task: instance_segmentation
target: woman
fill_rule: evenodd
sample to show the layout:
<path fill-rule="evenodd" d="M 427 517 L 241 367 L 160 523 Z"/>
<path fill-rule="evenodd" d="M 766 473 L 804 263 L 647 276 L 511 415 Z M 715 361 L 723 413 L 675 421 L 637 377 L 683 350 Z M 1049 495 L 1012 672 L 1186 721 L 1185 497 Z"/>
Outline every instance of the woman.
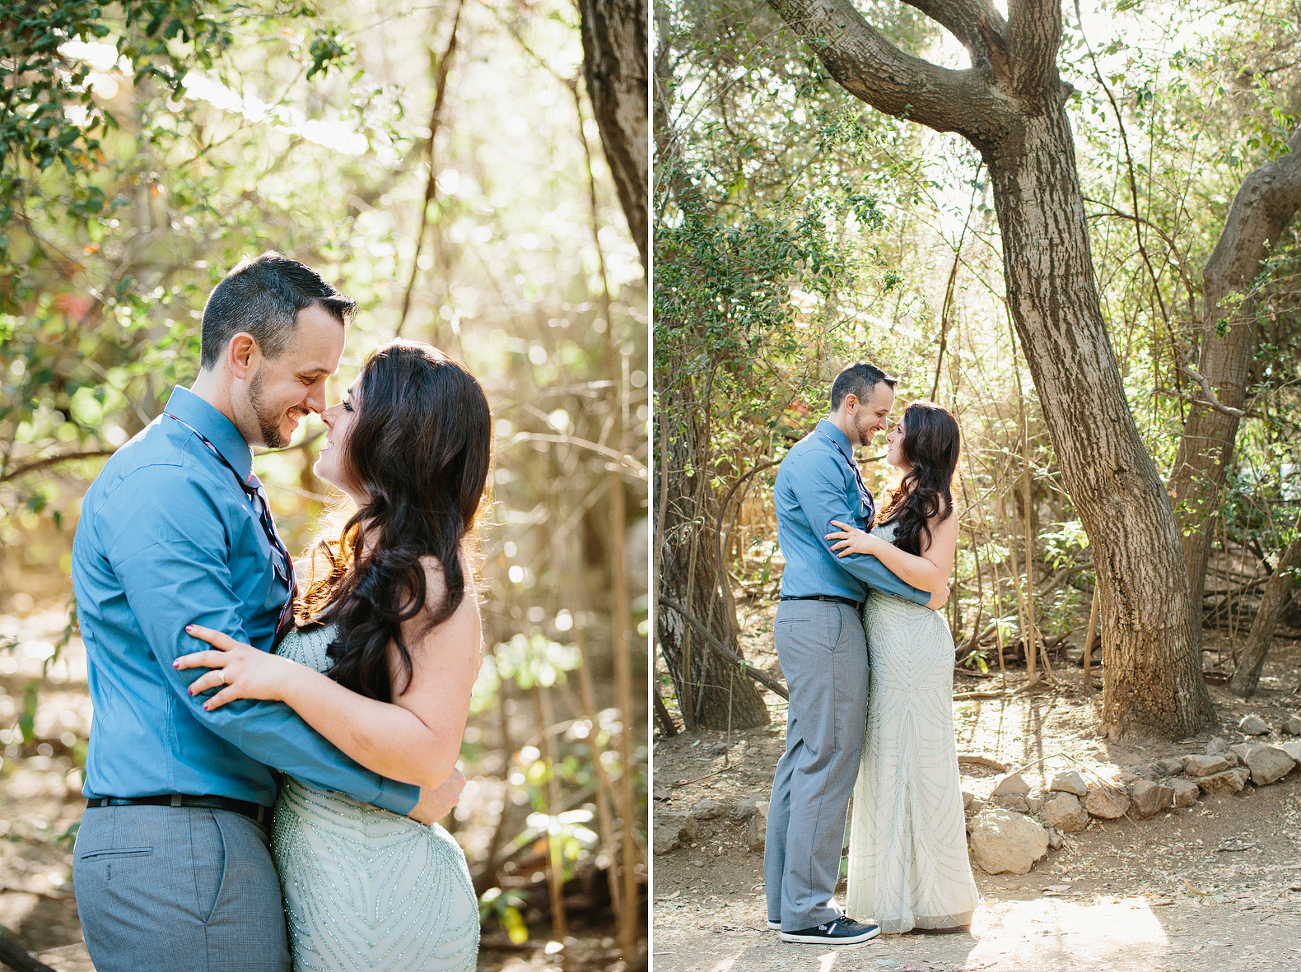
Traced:
<path fill-rule="evenodd" d="M 864 606 L 871 672 L 865 747 L 853 799 L 846 909 L 851 916 L 872 918 L 886 934 L 969 925 L 978 897 L 969 862 L 951 707 L 954 644 L 942 614 L 874 590 Z M 954 563 L 959 528 L 950 490 L 961 447 L 957 423 L 947 411 L 931 403 L 914 402 L 887 438 L 886 461 L 902 474 L 871 534 L 833 520 L 839 531 L 828 535 L 838 556 L 859 553 L 872 555 L 908 584 L 936 593 L 945 587 Z"/>
<path fill-rule="evenodd" d="M 435 788 L 454 771 L 481 656 L 480 621 L 464 548 L 484 491 L 491 453 L 491 415 L 480 386 L 464 368 L 431 347 L 397 340 L 372 353 L 344 400 L 323 413 L 328 432 L 314 471 L 350 496 L 358 509 L 336 537 L 317 541 L 311 583 L 297 610 L 298 625 L 270 656 L 209 629 L 191 625 L 186 630 L 217 648 L 179 658 L 177 668 L 210 667 L 190 688 L 192 696 L 225 685 L 202 705 L 209 710 L 239 698 L 282 700 L 346 754 L 381 776 Z M 275 807 L 273 851 L 284 894 L 294 970 L 472 970 L 477 962 L 478 910 L 464 855 L 447 831 L 286 778 Z"/>

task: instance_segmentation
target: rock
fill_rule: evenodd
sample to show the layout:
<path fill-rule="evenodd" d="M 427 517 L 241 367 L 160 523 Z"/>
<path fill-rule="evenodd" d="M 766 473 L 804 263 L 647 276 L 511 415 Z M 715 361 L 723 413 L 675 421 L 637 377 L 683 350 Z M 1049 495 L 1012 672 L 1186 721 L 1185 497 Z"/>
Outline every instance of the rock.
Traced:
<path fill-rule="evenodd" d="M 1252 782 L 1258 786 L 1271 784 L 1287 775 L 1297 763 L 1292 756 L 1283 749 L 1267 745 L 1258 745 L 1250 748 L 1243 758 L 1244 764 L 1251 774 Z"/>
<path fill-rule="evenodd" d="M 1161 772 L 1160 768 L 1154 763 L 1147 763 L 1129 768 L 1133 778 L 1126 782 L 1133 782 L 1133 779 L 1142 779 L 1154 782 Z"/>
<path fill-rule="evenodd" d="M 763 852 L 765 844 L 767 820 L 769 805 L 769 801 L 755 801 L 753 815 L 750 819 L 749 847 L 752 852 Z"/>
<path fill-rule="evenodd" d="M 1209 755 L 1221 754 L 1227 752 L 1229 748 L 1227 743 L 1222 737 L 1214 737 L 1207 743 L 1206 752 Z"/>
<path fill-rule="evenodd" d="M 1190 758 L 1185 767 L 1187 774 L 1192 777 L 1205 777 L 1228 769 L 1231 763 L 1221 754 L 1203 756 L 1199 755 Z"/>
<path fill-rule="evenodd" d="M 1197 782 L 1203 792 L 1234 793 L 1240 792 L 1250 777 L 1250 771 L 1241 767 L 1235 767 L 1221 772 L 1199 778 Z"/>
<path fill-rule="evenodd" d="M 1269 733 L 1269 728 L 1266 722 L 1260 717 L 1256 715 L 1247 715 L 1240 722 L 1238 726 L 1239 730 L 1245 734 L 1250 735 L 1262 735 Z"/>
<path fill-rule="evenodd" d="M 717 818 L 727 812 L 727 808 L 724 802 L 716 799 L 706 799 L 697 803 L 691 814 L 698 820 L 704 820 Z"/>
<path fill-rule="evenodd" d="M 1130 801 L 1125 792 L 1108 786 L 1090 786 L 1084 802 L 1084 807 L 1091 816 L 1103 819 L 1118 819 L 1129 809 Z"/>
<path fill-rule="evenodd" d="M 991 796 L 988 805 L 1021 813 L 1025 813 L 1029 812 L 1029 805 L 1026 797 L 1019 795 L 1014 794 L 1010 795 L 1001 795 Z"/>
<path fill-rule="evenodd" d="M 1183 772 L 1185 762 L 1187 757 L 1169 757 L 1158 760 L 1155 765 L 1159 768 L 1160 775 L 1168 777 L 1176 775 Z"/>
<path fill-rule="evenodd" d="M 1195 780 L 1188 779 L 1178 779 L 1170 781 L 1174 794 L 1172 805 L 1176 807 L 1190 807 L 1195 805 L 1200 794 L 1200 788 Z"/>
<path fill-rule="evenodd" d="M 1035 813 L 1039 811 L 1044 804 L 1044 797 L 1037 795 L 1027 795 L 1024 799 L 1028 812 Z"/>
<path fill-rule="evenodd" d="M 967 791 L 962 791 L 962 797 L 964 812 L 970 809 L 976 801 L 975 795 Z"/>
<path fill-rule="evenodd" d="M 1173 803 L 1174 793 L 1173 788 L 1145 780 L 1138 780 L 1132 785 L 1130 793 L 1135 811 L 1140 818 L 1147 818 L 1171 807 Z"/>
<path fill-rule="evenodd" d="M 736 800 L 731 809 L 731 816 L 734 821 L 740 823 L 748 821 L 755 814 L 755 805 L 759 798 L 753 795 Z"/>
<path fill-rule="evenodd" d="M 1229 747 L 1229 753 L 1237 757 L 1240 764 L 1248 750 L 1260 744 L 1253 742 L 1240 743 Z"/>
<path fill-rule="evenodd" d="M 1081 774 L 1075 770 L 1055 775 L 1049 787 L 1050 791 L 1069 793 L 1081 798 L 1086 796 L 1088 791 L 1087 783 Z"/>
<path fill-rule="evenodd" d="M 1024 815 L 1001 809 L 985 809 L 975 818 L 971 830 L 970 847 L 973 860 L 985 873 L 1027 873 L 1036 861 L 1046 854 L 1049 844 L 1049 836 L 1042 826 Z"/>
<path fill-rule="evenodd" d="M 1084 830 L 1089 820 L 1089 816 L 1076 795 L 1066 792 L 1060 792 L 1045 803 L 1039 815 L 1044 824 L 1066 833 L 1072 833 Z"/>
<path fill-rule="evenodd" d="M 1065 842 L 1063 835 L 1055 830 L 1049 830 L 1049 844 L 1052 849 L 1060 849 Z"/>
<path fill-rule="evenodd" d="M 1007 796 L 1024 796 L 1030 792 L 1030 786 L 1019 773 L 1011 773 L 1002 777 L 994 788 L 991 795 L 996 797 Z"/>
<path fill-rule="evenodd" d="M 653 788 L 653 800 L 666 801 L 670 799 L 671 793 L 667 787 L 661 784 L 656 783 Z"/>
<path fill-rule="evenodd" d="M 1286 720 L 1280 727 L 1282 732 L 1292 735 L 1301 735 L 1301 717 L 1293 715 Z"/>
<path fill-rule="evenodd" d="M 1281 743 L 1278 747 L 1292 757 L 1296 762 L 1301 763 L 1301 742 L 1291 741 Z"/>
<path fill-rule="evenodd" d="M 698 821 L 693 815 L 680 812 L 656 812 L 653 839 L 654 853 L 658 855 L 668 853 L 682 846 L 682 841 L 691 839 L 697 833 Z"/>

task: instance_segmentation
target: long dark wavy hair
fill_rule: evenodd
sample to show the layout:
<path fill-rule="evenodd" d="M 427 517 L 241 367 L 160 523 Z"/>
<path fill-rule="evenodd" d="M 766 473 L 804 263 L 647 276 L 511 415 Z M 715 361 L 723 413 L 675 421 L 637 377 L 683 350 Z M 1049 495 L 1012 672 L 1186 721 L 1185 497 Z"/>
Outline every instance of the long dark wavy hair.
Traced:
<path fill-rule="evenodd" d="M 312 579 L 296 613 L 300 623 L 336 623 L 339 632 L 327 651 L 333 665 L 326 674 L 353 691 L 386 702 L 405 691 L 414 671 L 400 625 L 422 614 L 429 594 L 422 556 L 438 559 L 445 583 L 440 601 L 430 605 L 422 634 L 448 619 L 464 600 L 469 566 L 466 548 L 484 492 L 492 451 L 491 413 L 485 396 L 476 379 L 461 365 L 431 346 L 396 339 L 373 352 L 364 363 L 358 388 L 356 414 L 341 450 L 342 472 L 367 498 L 336 535 L 318 540 L 312 555 Z M 388 645 L 396 644 L 404 677 L 399 685 L 391 674 Z"/>
<path fill-rule="evenodd" d="M 931 541 L 930 518 L 936 518 L 937 523 L 947 520 L 953 510 L 951 487 L 960 454 L 960 432 L 957 422 L 947 410 L 933 403 L 919 401 L 911 403 L 903 414 L 904 435 L 901 444 L 902 459 L 911 466 L 891 492 L 879 518 L 880 523 L 897 522 L 894 544 L 905 552 L 920 556 L 923 549 L 923 534 L 927 546 Z"/>

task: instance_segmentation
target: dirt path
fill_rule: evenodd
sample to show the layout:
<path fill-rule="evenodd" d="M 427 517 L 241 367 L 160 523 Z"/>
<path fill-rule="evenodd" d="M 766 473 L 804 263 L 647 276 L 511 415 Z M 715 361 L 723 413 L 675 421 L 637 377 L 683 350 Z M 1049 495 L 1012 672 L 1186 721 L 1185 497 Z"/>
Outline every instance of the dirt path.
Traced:
<path fill-rule="evenodd" d="M 655 741 L 654 817 L 692 816 L 696 834 L 680 848 L 653 858 L 652 967 L 656 972 L 777 972 L 781 970 L 952 970 L 1168 972 L 1218 972 L 1237 969 L 1301 972 L 1301 768 L 1273 786 L 1247 788 L 1238 795 L 1204 795 L 1197 805 L 1144 820 L 1095 821 L 1022 875 L 975 875 L 983 898 L 969 932 L 897 935 L 842 948 L 782 943 L 765 925 L 761 851 L 751 850 L 751 824 L 745 809 L 767 798 L 773 768 L 783 748 L 784 707 L 773 707 L 773 725 L 742 734 L 698 733 Z M 1025 769 L 1032 787 L 1044 789 L 1055 773 L 1069 768 L 1109 777 L 1163 756 L 1203 752 L 1213 733 L 1171 743 L 1154 741 L 1112 745 L 1095 738 L 1097 696 L 1086 693 L 1078 670 L 1067 670 L 1057 693 L 1023 697 L 954 701 L 959 751 Z M 1273 725 L 1301 710 L 1297 688 L 1301 649 L 1296 644 L 1275 646 L 1260 695 L 1247 704 L 1212 688 L 1224 726 L 1215 734 L 1234 744 L 1244 739 L 1235 727 L 1243 714 L 1257 713 Z M 998 771 L 962 762 L 963 788 L 982 801 L 992 788 Z M 988 681 L 960 678 L 955 692 L 995 688 Z"/>

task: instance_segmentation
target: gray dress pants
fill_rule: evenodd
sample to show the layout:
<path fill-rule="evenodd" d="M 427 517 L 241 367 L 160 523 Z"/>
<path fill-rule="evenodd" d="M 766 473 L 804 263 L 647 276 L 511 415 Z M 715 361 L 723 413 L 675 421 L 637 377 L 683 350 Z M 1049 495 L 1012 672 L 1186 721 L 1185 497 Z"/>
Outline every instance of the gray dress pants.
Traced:
<path fill-rule="evenodd" d="M 74 891 L 88 950 L 98 972 L 290 972 L 281 890 L 268 848 L 266 828 L 236 812 L 186 807 L 124 806 L 88 808 L 82 818 L 74 851 Z"/>
<path fill-rule="evenodd" d="M 869 673 L 866 640 L 862 620 L 851 606 L 835 601 L 781 601 L 775 619 L 774 642 L 789 692 L 786 749 L 777 766 L 770 803 L 765 846 L 765 885 L 769 919 L 780 919 L 783 931 L 796 931 L 829 922 L 842 913 L 833 900 L 839 874 L 848 804 L 856 780 L 864 741 Z"/>

